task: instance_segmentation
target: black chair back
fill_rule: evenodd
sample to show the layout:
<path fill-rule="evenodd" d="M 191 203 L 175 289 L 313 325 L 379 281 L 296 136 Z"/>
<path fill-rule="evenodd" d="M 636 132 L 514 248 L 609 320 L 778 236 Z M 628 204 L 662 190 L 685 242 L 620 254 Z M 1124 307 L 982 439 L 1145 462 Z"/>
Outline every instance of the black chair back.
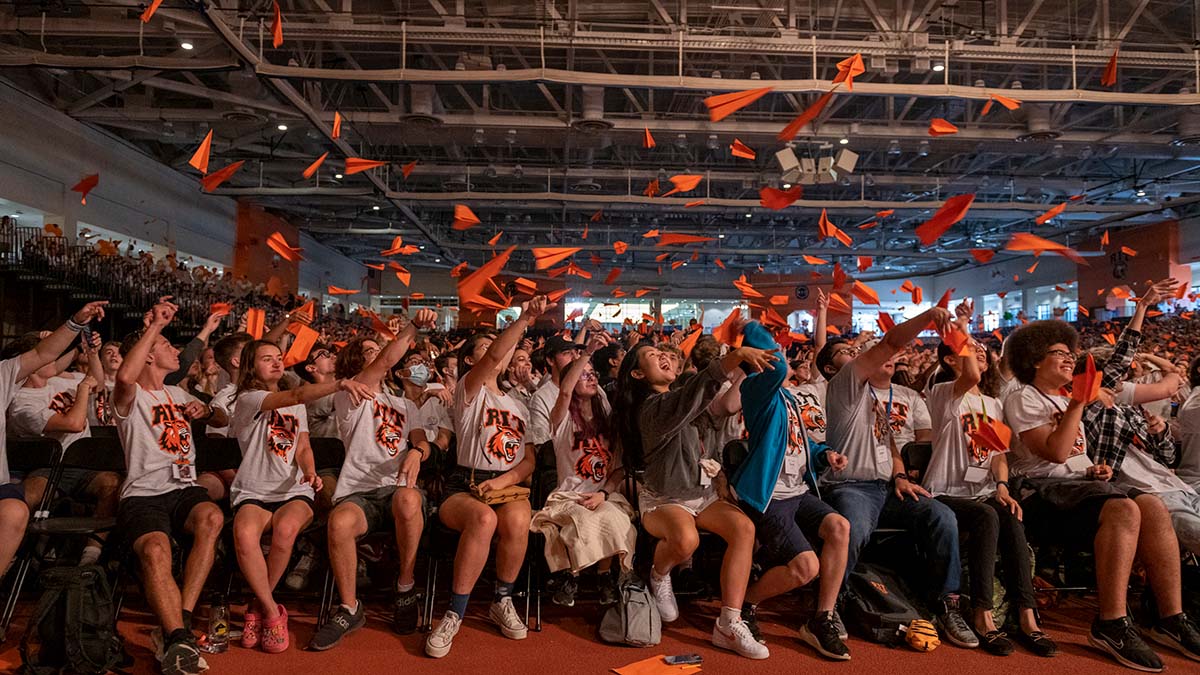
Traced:
<path fill-rule="evenodd" d="M 202 437 L 196 440 L 196 468 L 200 472 L 235 470 L 240 466 L 242 456 L 239 441 L 235 438 L 211 437 Z"/>
<path fill-rule="evenodd" d="M 26 473 L 39 469 L 55 467 L 62 456 L 62 448 L 58 441 L 50 438 L 19 438 L 9 437 L 6 442 L 6 451 L 10 471 L 17 473 Z"/>
<path fill-rule="evenodd" d="M 341 439 L 332 437 L 310 437 L 309 441 L 313 454 L 314 464 L 317 471 L 335 469 L 342 467 L 345 456 L 345 448 Z"/>
<path fill-rule="evenodd" d="M 118 439 L 117 428 L 111 424 L 106 426 L 90 426 L 90 432 L 92 438 L 105 438 Z"/>
<path fill-rule="evenodd" d="M 911 476 L 916 471 L 915 481 L 920 482 L 931 460 L 932 452 L 932 442 L 914 442 L 906 444 L 901 450 L 901 455 L 905 468 Z"/>
<path fill-rule="evenodd" d="M 95 471 L 108 471 L 116 473 L 124 473 L 126 469 L 125 454 L 119 440 L 114 437 L 93 437 L 79 439 L 70 445 L 64 453 L 62 463 L 64 467 L 80 468 Z"/>

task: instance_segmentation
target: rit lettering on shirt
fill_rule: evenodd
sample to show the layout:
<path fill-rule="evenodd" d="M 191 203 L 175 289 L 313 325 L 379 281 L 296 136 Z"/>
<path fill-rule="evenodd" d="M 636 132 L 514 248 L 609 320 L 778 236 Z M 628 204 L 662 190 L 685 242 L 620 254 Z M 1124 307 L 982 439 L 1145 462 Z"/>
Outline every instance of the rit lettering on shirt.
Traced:
<path fill-rule="evenodd" d="M 294 447 L 298 425 L 298 420 L 294 415 L 281 413 L 277 410 L 272 410 L 268 420 L 269 442 L 272 453 L 277 457 L 286 461 L 289 451 Z"/>
<path fill-rule="evenodd" d="M 373 404 L 373 415 L 376 421 L 376 442 L 385 449 L 390 457 L 395 457 L 404 445 L 403 429 L 405 428 L 406 417 L 404 413 L 376 400 Z"/>
<path fill-rule="evenodd" d="M 157 403 L 151 407 L 151 423 L 153 427 L 161 430 L 158 440 L 159 449 L 166 454 L 176 457 L 176 463 L 189 464 L 188 456 L 191 452 L 191 431 L 189 423 L 184 414 L 185 406 L 170 402 L 166 403 Z"/>
<path fill-rule="evenodd" d="M 985 415 L 981 412 L 976 412 L 973 411 L 961 414 L 960 419 L 961 429 L 967 441 L 968 452 L 972 461 L 976 463 L 981 463 L 986 460 L 990 453 L 988 449 L 977 444 L 971 436 L 972 433 L 979 430 L 983 423 L 992 421 L 989 416 Z"/>
<path fill-rule="evenodd" d="M 503 464 L 510 464 L 515 461 L 517 452 L 521 449 L 525 430 L 525 422 L 519 417 L 507 409 L 487 408 L 484 415 L 483 429 L 493 429 L 485 445 L 486 454 L 491 458 L 497 460 Z"/>
<path fill-rule="evenodd" d="M 576 431 L 574 435 L 573 452 L 579 455 L 574 468 L 576 474 L 579 478 L 597 483 L 603 483 L 607 478 L 607 471 L 611 458 L 610 452 L 604 443 L 595 436 Z"/>

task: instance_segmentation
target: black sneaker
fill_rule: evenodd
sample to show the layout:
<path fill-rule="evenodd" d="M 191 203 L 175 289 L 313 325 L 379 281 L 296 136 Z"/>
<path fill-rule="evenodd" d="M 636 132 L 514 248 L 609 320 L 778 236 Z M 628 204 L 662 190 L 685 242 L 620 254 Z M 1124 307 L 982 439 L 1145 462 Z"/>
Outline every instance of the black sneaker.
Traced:
<path fill-rule="evenodd" d="M 993 630 L 985 633 L 982 637 L 980 644 L 984 651 L 990 654 L 1000 656 L 1007 656 L 1013 653 L 1015 647 L 1013 643 L 1007 636 L 1005 632 L 997 630 Z"/>
<path fill-rule="evenodd" d="M 801 626 L 799 633 L 801 640 L 812 647 L 824 657 L 835 660 L 851 660 L 850 652 L 845 644 L 838 634 L 838 629 L 834 619 L 834 612 L 818 612 L 805 625 Z"/>
<path fill-rule="evenodd" d="M 944 611 L 935 618 L 935 625 L 940 635 L 944 636 L 950 643 L 961 648 L 976 648 L 980 646 L 980 640 L 961 615 L 957 596 L 948 596 L 944 602 Z"/>
<path fill-rule="evenodd" d="M 1055 657 L 1059 652 L 1057 645 L 1047 634 L 1041 631 L 1036 631 L 1032 633 L 1026 633 L 1018 627 L 1016 630 L 1017 641 L 1034 654 L 1043 657 Z"/>
<path fill-rule="evenodd" d="M 200 652 L 193 638 L 189 637 L 174 641 L 166 646 L 161 663 L 162 675 L 197 675 L 202 672 Z"/>
<path fill-rule="evenodd" d="M 322 651 L 330 649 L 338 644 L 344 637 L 365 625 L 365 608 L 362 601 L 358 601 L 357 611 L 352 614 L 343 606 L 339 604 L 328 621 L 317 630 L 307 648 L 313 651 Z"/>
<path fill-rule="evenodd" d="M 1098 618 L 1094 621 L 1088 636 L 1088 642 L 1093 646 L 1108 653 L 1118 662 L 1127 667 L 1146 672 L 1161 672 L 1164 667 L 1158 655 L 1146 645 L 1132 621 L 1127 616 L 1113 620 L 1103 621 Z"/>
<path fill-rule="evenodd" d="M 559 606 L 568 607 L 573 607 L 575 604 L 575 596 L 578 590 L 578 585 L 576 579 L 572 576 L 568 576 L 561 581 L 557 590 L 552 597 L 553 602 Z"/>
<path fill-rule="evenodd" d="M 832 620 L 838 632 L 838 637 L 844 641 L 848 639 L 848 632 L 843 621 L 842 620 L 839 613 L 836 608 L 832 610 Z"/>
<path fill-rule="evenodd" d="M 741 613 L 741 618 L 748 628 L 755 641 L 765 645 L 766 643 L 760 628 L 757 622 L 756 607 L 744 602 Z"/>
<path fill-rule="evenodd" d="M 612 573 L 598 575 L 598 581 L 599 601 L 602 606 L 607 607 L 619 603 L 619 589 L 616 575 Z"/>
<path fill-rule="evenodd" d="M 414 588 L 404 592 L 398 592 L 394 603 L 392 628 L 395 633 L 405 635 L 414 633 L 418 627 L 420 611 L 419 604 L 419 595 Z"/>
<path fill-rule="evenodd" d="M 1180 614 L 1160 620 L 1150 632 L 1151 639 L 1163 645 L 1174 649 L 1191 660 L 1200 661 L 1200 634 L 1195 623 L 1184 612 Z"/>

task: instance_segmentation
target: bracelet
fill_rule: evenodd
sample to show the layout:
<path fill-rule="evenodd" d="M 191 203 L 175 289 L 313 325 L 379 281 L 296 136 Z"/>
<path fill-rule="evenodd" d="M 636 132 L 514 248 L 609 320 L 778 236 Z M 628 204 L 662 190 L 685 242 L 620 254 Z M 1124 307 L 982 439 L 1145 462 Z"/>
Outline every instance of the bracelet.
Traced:
<path fill-rule="evenodd" d="M 909 476 L 903 472 L 899 472 L 892 477 L 894 481 L 902 480 L 909 481 Z"/>
<path fill-rule="evenodd" d="M 1006 481 L 1000 480 L 1002 481 L 997 481 L 995 482 L 997 487 L 1002 486 L 1003 486 L 1007 489 L 1009 488 L 1009 484 L 1008 481 Z"/>
<path fill-rule="evenodd" d="M 73 318 L 67 318 L 66 325 L 68 329 L 75 333 L 79 333 L 85 330 L 86 326 L 85 325 L 74 322 Z"/>
<path fill-rule="evenodd" d="M 600 489 L 599 492 L 603 494 L 605 498 L 605 500 L 607 500 L 609 496 L 609 492 L 608 491 L 604 489 Z"/>

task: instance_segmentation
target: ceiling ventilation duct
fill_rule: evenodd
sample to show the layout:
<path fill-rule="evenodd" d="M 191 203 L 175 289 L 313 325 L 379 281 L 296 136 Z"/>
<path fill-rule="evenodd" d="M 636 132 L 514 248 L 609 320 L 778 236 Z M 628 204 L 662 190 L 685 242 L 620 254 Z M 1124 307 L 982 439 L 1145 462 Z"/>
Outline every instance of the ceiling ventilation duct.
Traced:
<path fill-rule="evenodd" d="M 1061 136 L 1061 132 L 1052 129 L 1050 121 L 1050 108 L 1046 105 L 1025 104 L 1021 108 L 1026 111 L 1027 119 L 1027 132 L 1018 136 L 1016 140 L 1023 142 L 1042 142 L 1056 139 Z"/>
<path fill-rule="evenodd" d="M 599 182 L 588 176 L 570 185 L 570 191 L 578 193 L 599 193 L 603 188 Z M 594 149 L 586 148 L 584 158 L 584 163 L 588 173 L 592 172 L 594 165 Z"/>
<path fill-rule="evenodd" d="M 465 192 L 471 190 L 472 186 L 465 174 L 460 174 L 449 178 L 442 182 L 443 189 L 448 192 Z"/>
<path fill-rule="evenodd" d="M 604 119 L 604 88 L 597 86 L 586 86 L 582 86 L 582 118 L 572 122 L 572 126 L 577 130 L 588 133 L 597 133 L 610 129 L 615 125 L 610 121 Z"/>
<path fill-rule="evenodd" d="M 256 74 L 246 69 L 242 69 L 229 73 L 227 80 L 230 92 L 248 101 L 254 101 L 273 100 L 273 97 L 266 92 Z M 221 113 L 222 120 L 237 123 L 257 124 L 266 122 L 267 117 L 259 111 L 251 107 L 243 105 L 236 105 L 221 101 L 217 101 L 214 105 Z"/>
<path fill-rule="evenodd" d="M 434 105 L 436 94 L 434 84 L 411 84 L 410 89 L 410 112 L 400 119 L 404 123 L 420 127 L 434 127 L 442 124 L 442 119 L 434 114 Z"/>
<path fill-rule="evenodd" d="M 1177 128 L 1176 135 L 1171 144 L 1175 146 L 1191 146 L 1200 145 L 1200 106 L 1181 106 L 1177 112 Z M 1187 89 L 1180 93 L 1190 93 Z"/>

